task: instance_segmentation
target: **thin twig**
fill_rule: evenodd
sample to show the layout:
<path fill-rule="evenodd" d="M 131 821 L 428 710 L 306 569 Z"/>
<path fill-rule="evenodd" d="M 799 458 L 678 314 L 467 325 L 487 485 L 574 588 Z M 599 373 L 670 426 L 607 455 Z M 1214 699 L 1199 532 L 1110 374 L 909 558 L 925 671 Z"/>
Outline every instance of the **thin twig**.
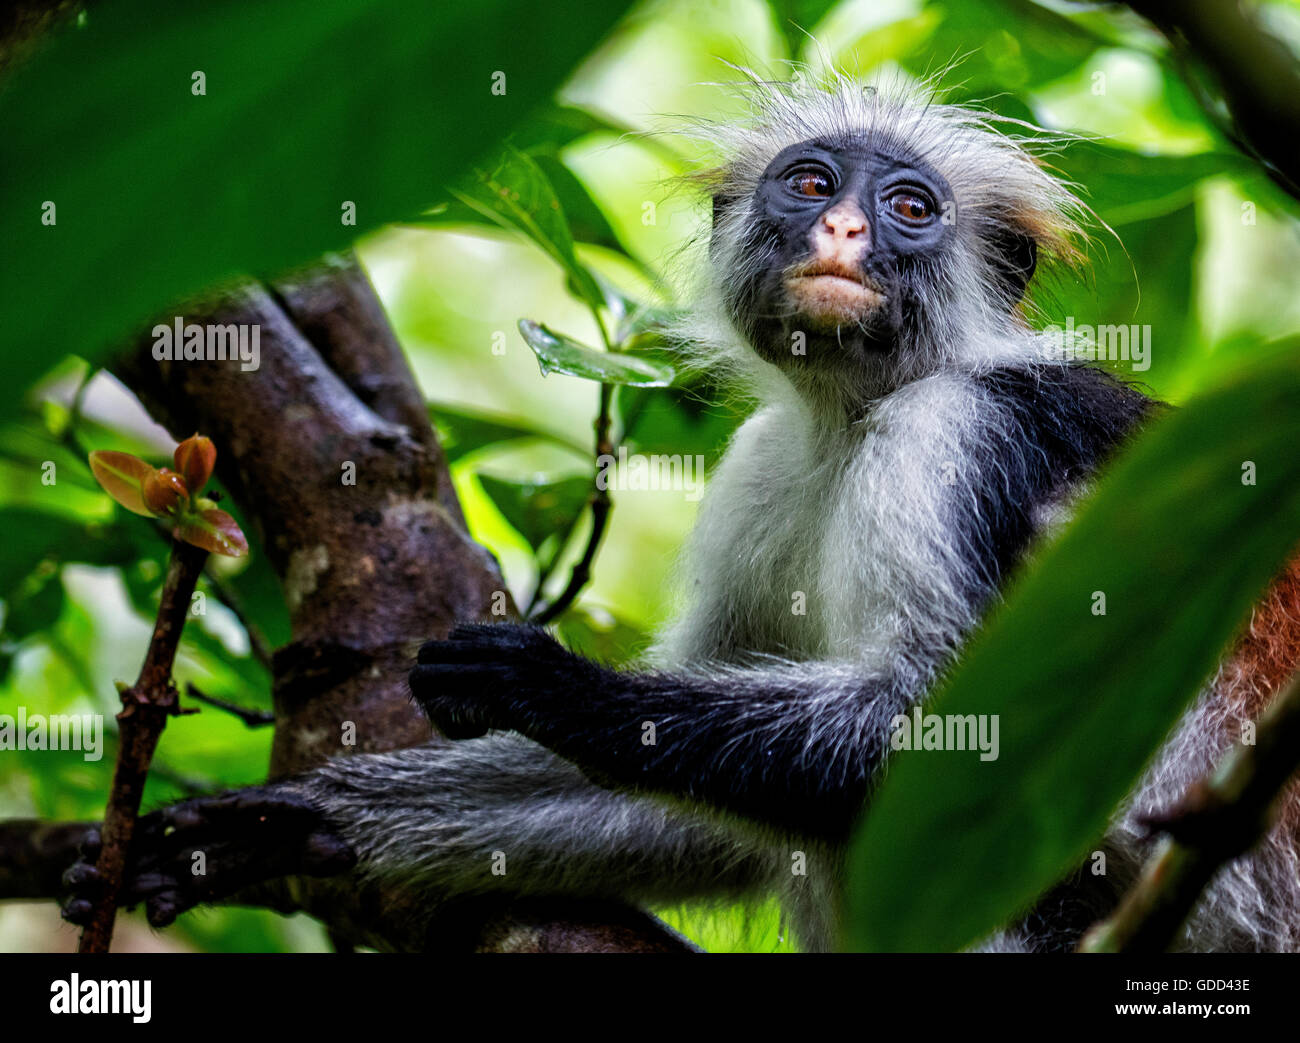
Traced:
<path fill-rule="evenodd" d="M 593 426 L 595 431 L 595 474 L 588 504 L 591 512 L 592 526 L 583 554 L 573 569 L 564 590 L 547 606 L 533 610 L 551 573 L 544 573 L 539 579 L 533 600 L 526 615 L 530 622 L 544 625 L 556 619 L 571 606 L 590 579 L 592 566 L 606 530 L 613 504 L 607 484 L 600 481 L 603 470 L 602 459 L 614 455 L 615 448 L 610 435 L 612 423 L 612 407 L 614 388 L 611 384 L 601 384 L 598 414 Z M 591 311 L 606 351 L 615 350 L 599 310 L 592 307 Z"/>
<path fill-rule="evenodd" d="M 250 650 L 254 657 L 269 673 L 273 674 L 273 650 L 259 627 L 249 618 L 237 594 L 217 575 L 210 569 L 210 560 L 204 567 L 203 577 L 217 598 L 236 618 L 245 630 L 249 640 Z M 155 519 L 153 529 L 159 536 L 170 544 L 172 540 L 171 532 L 161 520 Z M 216 494 L 211 494 L 213 498 L 217 498 Z"/>
<path fill-rule="evenodd" d="M 589 501 L 592 519 L 592 527 L 583 555 L 573 569 L 565 589 L 547 606 L 530 617 L 532 622 L 542 625 L 550 622 L 567 610 L 590 579 L 592 566 L 602 540 L 613 504 L 607 487 L 595 482 Z M 613 455 L 614 449 L 610 437 L 610 401 L 613 389 L 610 385 L 601 385 L 601 410 L 596 422 L 596 458 Z M 597 464 L 598 475 L 602 467 Z"/>
<path fill-rule="evenodd" d="M 254 657 L 269 673 L 273 673 L 273 652 L 268 641 L 256 623 L 251 620 L 244 609 L 238 595 L 231 589 L 209 569 L 205 569 L 205 579 L 220 602 L 233 613 L 247 633 L 251 651 Z"/>
<path fill-rule="evenodd" d="M 245 708 L 231 702 L 206 694 L 192 683 L 186 683 L 186 696 L 222 710 L 240 719 L 249 729 L 273 725 L 275 721 L 275 715 L 271 712 Z"/>
<path fill-rule="evenodd" d="M 1295 676 L 1258 721 L 1255 745 L 1237 744 L 1210 777 L 1195 784 L 1169 816 L 1147 822 L 1152 829 L 1166 834 L 1138 880 L 1111 916 L 1090 928 L 1078 946 L 1080 952 L 1159 951 L 1168 948 L 1203 890 L 1222 865 L 1251 848 L 1271 827 L 1279 796 L 1300 767 L 1300 677 Z"/>
<path fill-rule="evenodd" d="M 137 681 L 120 693 L 124 709 L 117 715 L 120 742 L 102 836 L 102 845 L 97 867 L 101 885 L 93 914 L 81 937 L 78 952 L 108 952 L 125 868 L 150 762 L 167 718 L 179 712 L 179 698 L 171 679 L 171 671 L 194 589 L 207 557 L 207 551 L 176 540 L 172 548 L 153 635 Z"/>

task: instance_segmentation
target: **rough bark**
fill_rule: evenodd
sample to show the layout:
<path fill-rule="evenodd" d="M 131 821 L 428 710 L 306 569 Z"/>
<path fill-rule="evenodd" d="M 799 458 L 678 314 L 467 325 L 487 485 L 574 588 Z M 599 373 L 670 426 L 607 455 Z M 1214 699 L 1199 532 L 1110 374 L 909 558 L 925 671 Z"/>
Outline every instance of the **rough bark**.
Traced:
<path fill-rule="evenodd" d="M 296 773 L 342 753 L 383 751 L 430 740 L 429 726 L 410 701 L 405 678 L 420 642 L 445 634 L 455 621 L 489 619 L 493 596 L 506 590 L 493 557 L 470 538 L 422 398 L 368 281 L 352 258 L 335 257 L 272 287 L 247 282 L 216 299 L 175 311 L 188 323 L 246 323 L 260 326 L 260 367 L 246 372 L 238 362 L 158 362 L 151 356 L 152 337 L 143 338 L 118 370 L 158 420 L 179 439 L 200 430 L 218 445 L 218 478 L 242 508 L 282 584 L 292 623 L 292 642 L 275 653 L 273 688 L 277 721 L 270 768 L 271 778 Z M 689 945 L 644 912 L 569 902 L 529 902 L 515 920 L 506 906 L 479 906 L 461 922 L 463 948 L 527 951 L 681 951 Z M 298 878 L 240 897 L 286 911 L 304 908 L 341 937 L 387 949 L 422 950 L 447 944 L 421 935 L 420 916 L 400 889 L 347 880 Z M 356 724 L 356 747 L 341 746 L 344 722 Z"/>

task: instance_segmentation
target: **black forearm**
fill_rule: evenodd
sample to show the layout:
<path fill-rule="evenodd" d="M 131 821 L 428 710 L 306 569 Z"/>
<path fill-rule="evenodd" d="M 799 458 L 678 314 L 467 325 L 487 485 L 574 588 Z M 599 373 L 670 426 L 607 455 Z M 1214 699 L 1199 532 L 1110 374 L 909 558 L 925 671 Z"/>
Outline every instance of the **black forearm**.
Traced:
<path fill-rule="evenodd" d="M 579 684 L 564 690 L 534 688 L 514 700 L 504 719 L 507 726 L 567 757 L 592 774 L 638 789 L 678 795 L 799 832 L 827 835 L 847 834 L 861 809 L 888 741 L 888 721 L 906 702 L 883 683 L 827 684 L 812 673 L 805 680 L 749 674 L 721 675 L 717 680 L 665 675 L 619 673 L 594 667 Z M 862 728 L 866 720 L 879 720 L 879 728 Z"/>
<path fill-rule="evenodd" d="M 507 625 L 458 627 L 446 640 L 427 643 L 411 676 L 412 692 L 434 723 L 449 738 L 472 738 L 493 729 L 519 732 L 570 760 L 594 777 L 622 786 L 691 799 L 799 832 L 840 836 L 848 832 L 860 811 L 888 743 L 890 720 L 908 706 L 912 694 L 903 684 L 836 664 L 775 665 L 771 668 L 720 670 L 709 674 L 619 673 L 568 652 L 539 628 Z"/>

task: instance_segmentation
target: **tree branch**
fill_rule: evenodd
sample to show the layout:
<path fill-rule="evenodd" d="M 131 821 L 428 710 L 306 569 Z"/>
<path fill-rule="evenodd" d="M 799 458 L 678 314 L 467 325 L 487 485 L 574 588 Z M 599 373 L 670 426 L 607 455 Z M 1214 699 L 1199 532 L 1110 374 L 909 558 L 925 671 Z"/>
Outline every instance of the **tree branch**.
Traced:
<path fill-rule="evenodd" d="M 243 707 L 223 699 L 208 695 L 191 683 L 186 684 L 186 695 L 195 700 L 206 704 L 230 714 L 238 719 L 250 729 L 272 725 L 276 722 L 273 713 Z"/>
<path fill-rule="evenodd" d="M 1300 135 L 1300 66 L 1287 46 L 1264 29 L 1252 5 L 1232 0 L 1127 0 L 1130 8 L 1157 26 L 1177 51 L 1188 51 L 1215 77 L 1238 132 L 1237 144 L 1263 164 L 1272 178 L 1293 197 L 1300 198 L 1300 151 L 1294 146 Z"/>
<path fill-rule="evenodd" d="M 178 693 L 172 683 L 171 671 L 194 589 L 207 557 L 207 551 L 178 540 L 173 542 L 153 635 L 136 684 L 121 691 L 122 711 L 118 714 L 119 742 L 114 774 L 102 834 L 102 847 L 96 864 L 101 883 L 92 917 L 80 936 L 80 953 L 108 953 L 124 873 L 143 792 L 154 751 L 168 717 L 179 713 Z"/>
<path fill-rule="evenodd" d="M 411 704 L 406 678 L 420 643 L 446 634 L 455 622 L 490 618 L 494 595 L 506 589 L 492 555 L 469 538 L 425 404 L 370 285 L 351 258 L 332 257 L 315 269 L 278 281 L 274 289 L 252 284 L 182 311 L 187 322 L 259 325 L 261 366 L 245 372 L 238 362 L 156 362 L 144 338 L 120 372 L 163 425 L 184 435 L 200 429 L 217 443 L 219 478 L 248 515 L 284 587 L 293 640 L 272 657 L 277 722 L 270 775 L 277 778 L 304 771 L 339 753 L 382 751 L 429 741 L 429 724 Z M 342 938 L 384 949 L 425 950 L 445 943 L 428 937 L 424 910 L 397 885 L 366 880 L 303 877 L 278 882 L 238 895 L 238 901 L 312 913 Z M 468 948 L 491 947 L 486 938 L 529 938 L 536 952 L 567 948 L 683 951 L 685 944 L 656 919 L 630 909 L 620 924 L 577 913 L 585 903 L 537 900 L 529 905 L 528 930 L 514 934 L 507 905 L 478 909 L 463 937 L 477 939 Z M 347 724 L 355 727 L 355 747 L 343 747 Z"/>

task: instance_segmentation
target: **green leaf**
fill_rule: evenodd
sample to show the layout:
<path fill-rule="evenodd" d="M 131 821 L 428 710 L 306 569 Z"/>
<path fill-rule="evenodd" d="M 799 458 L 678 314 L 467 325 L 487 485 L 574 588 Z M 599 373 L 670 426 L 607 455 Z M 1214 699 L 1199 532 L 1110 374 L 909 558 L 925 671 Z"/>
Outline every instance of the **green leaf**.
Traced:
<path fill-rule="evenodd" d="M 620 389 L 617 402 L 624 429 L 623 442 L 643 454 L 683 454 L 704 456 L 706 463 L 716 462 L 743 417 L 736 410 L 718 402 L 716 389 L 701 392 L 698 388 L 641 389 L 624 387 Z"/>
<path fill-rule="evenodd" d="M 616 666 L 633 661 L 644 651 L 650 639 L 650 635 L 619 618 L 601 613 L 601 618 L 579 605 L 569 609 L 557 621 L 557 628 L 566 647 L 583 656 L 610 666 Z"/>
<path fill-rule="evenodd" d="M 809 35 L 831 9 L 837 6 L 836 0 L 769 0 L 776 26 L 784 37 L 788 56 L 795 57 L 809 42 Z"/>
<path fill-rule="evenodd" d="M 559 104 L 543 109 L 531 117 L 510 136 L 510 144 L 521 151 L 532 153 L 539 149 L 554 153 L 588 134 L 601 133 L 626 134 L 630 128 L 585 109 Z"/>
<path fill-rule="evenodd" d="M 971 645 L 954 677 L 925 709 L 936 714 L 998 714 L 1000 756 L 983 762 L 975 752 L 901 751 L 895 757 L 851 849 L 847 927 L 849 948 L 868 950 L 950 950 L 967 946 L 1008 921 L 1083 860 L 1147 761 L 1213 669 L 1223 649 L 1300 535 L 1300 359 L 1293 355 L 1282 363 L 1258 368 L 1159 421 L 1121 457 L 1075 524 L 1016 581 L 1004 607 Z M 1096 591 L 1106 594 L 1106 615 L 1093 615 Z M 1254 462 L 1256 485 L 1243 484 L 1244 463 Z"/>
<path fill-rule="evenodd" d="M 213 664 L 219 669 L 231 673 L 234 683 L 225 688 L 200 686 L 206 694 L 226 698 L 251 707 L 265 708 L 271 706 L 270 678 L 263 666 L 250 654 L 242 656 L 232 655 L 221 640 L 205 630 L 200 619 L 190 616 L 187 620 L 181 639 L 181 649 L 197 656 L 204 665 Z"/>
<path fill-rule="evenodd" d="M 522 425 L 511 418 L 493 416 L 489 414 L 440 403 L 430 403 L 429 409 L 430 416 L 437 426 L 440 441 L 449 463 L 454 462 L 471 452 L 492 444 L 523 439 L 542 439 L 566 446 L 585 456 L 590 456 L 590 449 L 569 441 L 563 437 L 535 428 Z"/>
<path fill-rule="evenodd" d="M 665 363 L 620 353 L 597 351 L 531 320 L 523 319 L 518 324 L 521 334 L 537 356 L 542 373 L 558 372 L 603 383 L 647 387 L 663 387 L 671 384 L 675 375 L 672 367 Z"/>
<path fill-rule="evenodd" d="M 1098 359 L 1120 375 L 1145 381 L 1160 395 L 1178 375 L 1186 359 L 1199 349 L 1193 303 L 1193 260 L 1196 253 L 1197 232 L 1195 207 L 1189 206 L 1147 220 L 1126 225 L 1122 231 L 1122 246 L 1108 237 L 1097 240 L 1091 249 L 1093 277 L 1085 284 L 1073 279 L 1061 287 L 1046 309 L 1058 326 L 1072 318 L 1076 328 L 1080 325 L 1121 327 L 1111 332 L 1126 337 L 1106 350 L 1112 355 L 1127 347 L 1130 359 Z M 1147 353 L 1145 361 L 1134 363 L 1134 325 Z M 1054 284 L 1046 283 L 1049 297 Z"/>
<path fill-rule="evenodd" d="M 128 526 L 140 526 L 137 522 L 125 521 L 121 527 L 86 523 L 61 515 L 33 508 L 11 506 L 0 508 L 0 532 L 5 533 L 0 545 L 0 597 L 5 597 L 43 561 L 80 561 L 100 565 L 125 564 L 135 559 L 136 553 L 133 541 L 122 531 Z"/>
<path fill-rule="evenodd" d="M 31 634 L 52 628 L 61 614 L 65 598 L 64 589 L 57 568 L 45 575 L 33 576 L 20 595 L 6 601 L 3 630 L 6 636 L 19 640 Z"/>
<path fill-rule="evenodd" d="M 941 10 L 944 17 L 924 46 L 906 57 L 903 64 L 920 77 L 935 73 L 935 62 L 951 56 L 961 59 L 944 70 L 943 86 L 952 92 L 951 101 L 982 99 L 992 95 L 1019 90 L 1059 78 L 1077 67 L 1106 41 L 1076 19 L 1068 18 L 1031 0 L 964 0 L 939 4 L 931 0 L 927 7 Z"/>
<path fill-rule="evenodd" d="M 620 319 L 615 334 L 615 341 L 621 344 L 642 334 L 657 334 L 662 340 L 664 330 L 683 313 L 678 309 L 628 301 L 630 306 L 624 309 L 625 313 Z"/>
<path fill-rule="evenodd" d="M 1113 226 L 1154 218 L 1179 209 L 1193 201 L 1198 185 L 1206 178 L 1246 173 L 1255 170 L 1253 162 L 1240 154 L 1212 152 L 1183 155 L 1146 155 L 1132 150 L 1083 141 L 1068 145 L 1051 163 L 1079 187 L 1081 197 L 1103 221 Z"/>
<path fill-rule="evenodd" d="M 532 157 L 549 182 L 568 222 L 568 226 L 573 240 L 597 245 L 626 256 L 626 251 L 605 215 L 578 177 L 556 156 L 536 152 Z"/>
<path fill-rule="evenodd" d="M 478 475 L 483 489 L 505 518 L 536 552 L 549 537 L 555 536 L 563 540 L 568 536 L 590 497 L 592 485 L 590 478 L 576 477 L 554 481 L 513 481 L 486 475 Z"/>
<path fill-rule="evenodd" d="M 604 295 L 590 271 L 577 260 L 574 250 L 574 240 L 563 208 L 549 179 L 533 157 L 508 147 L 493 170 L 479 172 L 468 187 L 453 193 L 462 205 L 503 227 L 520 231 L 539 246 L 564 269 L 579 297 L 594 308 L 602 308 L 605 302 Z"/>
<path fill-rule="evenodd" d="M 174 301 L 238 274 L 274 272 L 350 244 L 360 233 L 419 211 L 547 99 L 626 7 L 620 0 L 597 7 L 575 0 L 527 6 L 506 0 L 444 5 L 415 0 L 360 5 L 351 0 L 280 0 L 276 3 L 177 4 L 164 0 L 120 0 L 96 8 L 84 27 L 66 30 L 6 83 L 0 98 L 0 120 L 10 161 L 0 166 L 0 238 L 9 256 L 23 258 L 0 281 L 0 348 L 7 405 L 63 352 L 99 361 Z M 206 96 L 191 93 L 194 71 L 206 75 Z M 44 202 L 56 204 L 56 224 L 42 224 Z M 356 226 L 341 222 L 348 201 L 356 206 Z M 545 46 L 510 46 L 508 41 L 543 41 Z"/>

